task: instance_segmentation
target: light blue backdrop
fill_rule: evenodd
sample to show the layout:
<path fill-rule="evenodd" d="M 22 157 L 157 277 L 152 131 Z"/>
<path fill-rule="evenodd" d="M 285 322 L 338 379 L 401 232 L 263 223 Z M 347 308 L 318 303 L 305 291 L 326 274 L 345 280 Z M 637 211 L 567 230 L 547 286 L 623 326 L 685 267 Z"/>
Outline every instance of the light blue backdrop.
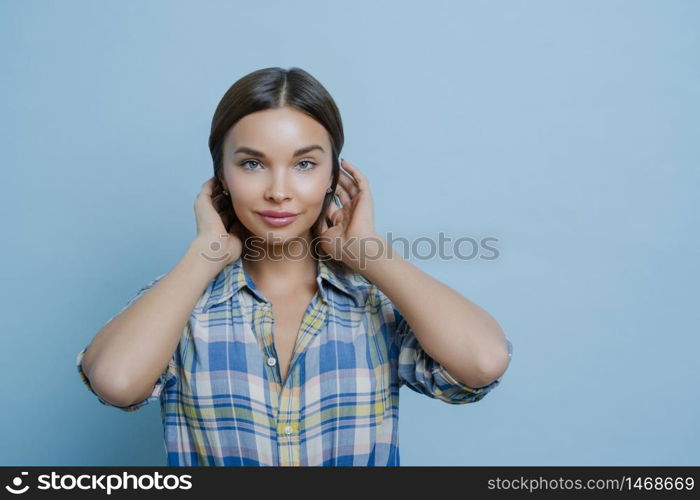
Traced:
<path fill-rule="evenodd" d="M 497 237 L 497 260 L 410 260 L 492 313 L 514 343 L 513 360 L 501 385 L 478 404 L 453 406 L 401 389 L 401 465 L 700 465 L 698 377 L 698 230 L 700 79 L 700 3 L 688 1 L 400 1 L 176 2 L 0 1 L 0 138 L 2 149 L 2 334 L 0 456 L 1 465 L 165 465 L 158 403 L 131 414 L 101 405 L 80 382 L 74 364 L 76 354 L 140 287 L 174 266 L 195 234 L 193 203 L 201 184 L 213 174 L 207 143 L 212 111 L 230 84 L 252 70 L 270 66 L 302 66 L 330 90 L 342 111 L 347 141 L 341 156 L 355 163 L 370 178 L 378 230 L 409 238 L 447 236 Z"/>

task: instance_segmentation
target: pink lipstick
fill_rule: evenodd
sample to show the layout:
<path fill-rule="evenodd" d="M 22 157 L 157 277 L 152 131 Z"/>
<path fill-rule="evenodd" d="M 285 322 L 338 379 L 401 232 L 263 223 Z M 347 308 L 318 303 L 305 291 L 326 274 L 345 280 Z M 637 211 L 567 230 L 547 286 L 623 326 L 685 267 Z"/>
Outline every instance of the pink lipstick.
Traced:
<path fill-rule="evenodd" d="M 298 215 L 291 212 L 268 210 L 258 212 L 265 221 L 269 224 L 275 227 L 280 227 L 285 226 L 291 223 L 296 219 Z"/>

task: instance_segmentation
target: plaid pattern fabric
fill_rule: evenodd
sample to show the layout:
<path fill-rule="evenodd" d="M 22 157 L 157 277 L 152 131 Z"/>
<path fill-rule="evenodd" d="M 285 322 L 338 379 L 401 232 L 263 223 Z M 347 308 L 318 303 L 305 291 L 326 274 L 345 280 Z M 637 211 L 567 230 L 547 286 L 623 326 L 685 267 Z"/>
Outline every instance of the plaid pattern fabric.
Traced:
<path fill-rule="evenodd" d="M 450 404 L 463 404 L 479 401 L 502 380 L 477 389 L 457 382 L 445 369 L 423 351 L 407 321 L 377 286 L 339 262 L 318 260 L 317 291 L 304 314 L 286 379 L 282 385 L 273 336 L 273 318 L 271 305 L 244 270 L 241 257 L 221 271 L 206 288 L 194 308 L 181 335 L 180 342 L 148 398 L 130 406 L 117 408 L 131 413 L 152 401 L 160 400 L 168 465 L 190 466 L 269 465 L 295 466 L 400 465 L 398 428 L 399 390 L 404 384 L 414 391 Z M 87 346 L 76 356 L 79 377 L 103 405 L 115 406 L 96 395 L 80 366 Z M 162 274 L 141 289 L 113 319 L 166 275 Z M 509 356 L 513 346 L 508 339 Z"/>

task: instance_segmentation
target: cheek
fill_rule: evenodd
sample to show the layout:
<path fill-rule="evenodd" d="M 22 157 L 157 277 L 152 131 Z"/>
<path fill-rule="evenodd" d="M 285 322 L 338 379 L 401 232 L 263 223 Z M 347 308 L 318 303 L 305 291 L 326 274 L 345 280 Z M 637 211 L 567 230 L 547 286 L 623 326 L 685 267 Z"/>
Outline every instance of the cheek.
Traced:
<path fill-rule="evenodd" d="M 252 217 L 251 210 L 255 209 L 260 204 L 255 202 L 255 197 L 251 190 L 245 189 L 239 183 L 235 189 L 230 183 L 230 202 L 232 207 L 238 218 L 242 221 L 247 221 Z"/>
<path fill-rule="evenodd" d="M 299 197 L 305 204 L 312 205 L 321 205 L 325 199 L 327 186 L 328 183 L 326 179 L 314 179 L 313 182 L 300 183 L 296 191 Z"/>
<path fill-rule="evenodd" d="M 233 198 L 232 202 L 232 206 L 235 213 L 238 219 L 246 225 L 245 223 L 249 223 L 257 216 L 251 212 L 256 208 L 256 205 L 251 203 L 246 200 L 242 200 L 239 198 Z"/>
<path fill-rule="evenodd" d="M 258 186 L 255 182 L 251 182 L 251 179 L 247 179 L 242 176 L 230 175 L 226 177 L 232 202 L 235 208 L 249 206 L 258 200 L 262 193 L 263 186 Z"/>

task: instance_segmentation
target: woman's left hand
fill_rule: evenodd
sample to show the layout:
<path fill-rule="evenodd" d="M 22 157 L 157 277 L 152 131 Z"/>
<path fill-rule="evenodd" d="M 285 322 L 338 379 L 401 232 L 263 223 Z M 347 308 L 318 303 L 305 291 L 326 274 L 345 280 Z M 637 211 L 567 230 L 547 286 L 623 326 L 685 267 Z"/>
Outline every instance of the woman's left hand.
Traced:
<path fill-rule="evenodd" d="M 356 270 L 360 268 L 360 264 L 369 257 L 363 253 L 375 253 L 376 242 L 380 240 L 374 228 L 373 201 L 367 178 L 350 162 L 343 160 L 341 166 L 350 173 L 351 177 L 341 170 L 335 192 L 344 207 L 338 207 L 335 202 L 331 202 L 324 217 L 319 236 L 319 247 L 334 259 L 341 261 Z M 327 220 L 331 221 L 331 226 L 327 225 Z"/>

